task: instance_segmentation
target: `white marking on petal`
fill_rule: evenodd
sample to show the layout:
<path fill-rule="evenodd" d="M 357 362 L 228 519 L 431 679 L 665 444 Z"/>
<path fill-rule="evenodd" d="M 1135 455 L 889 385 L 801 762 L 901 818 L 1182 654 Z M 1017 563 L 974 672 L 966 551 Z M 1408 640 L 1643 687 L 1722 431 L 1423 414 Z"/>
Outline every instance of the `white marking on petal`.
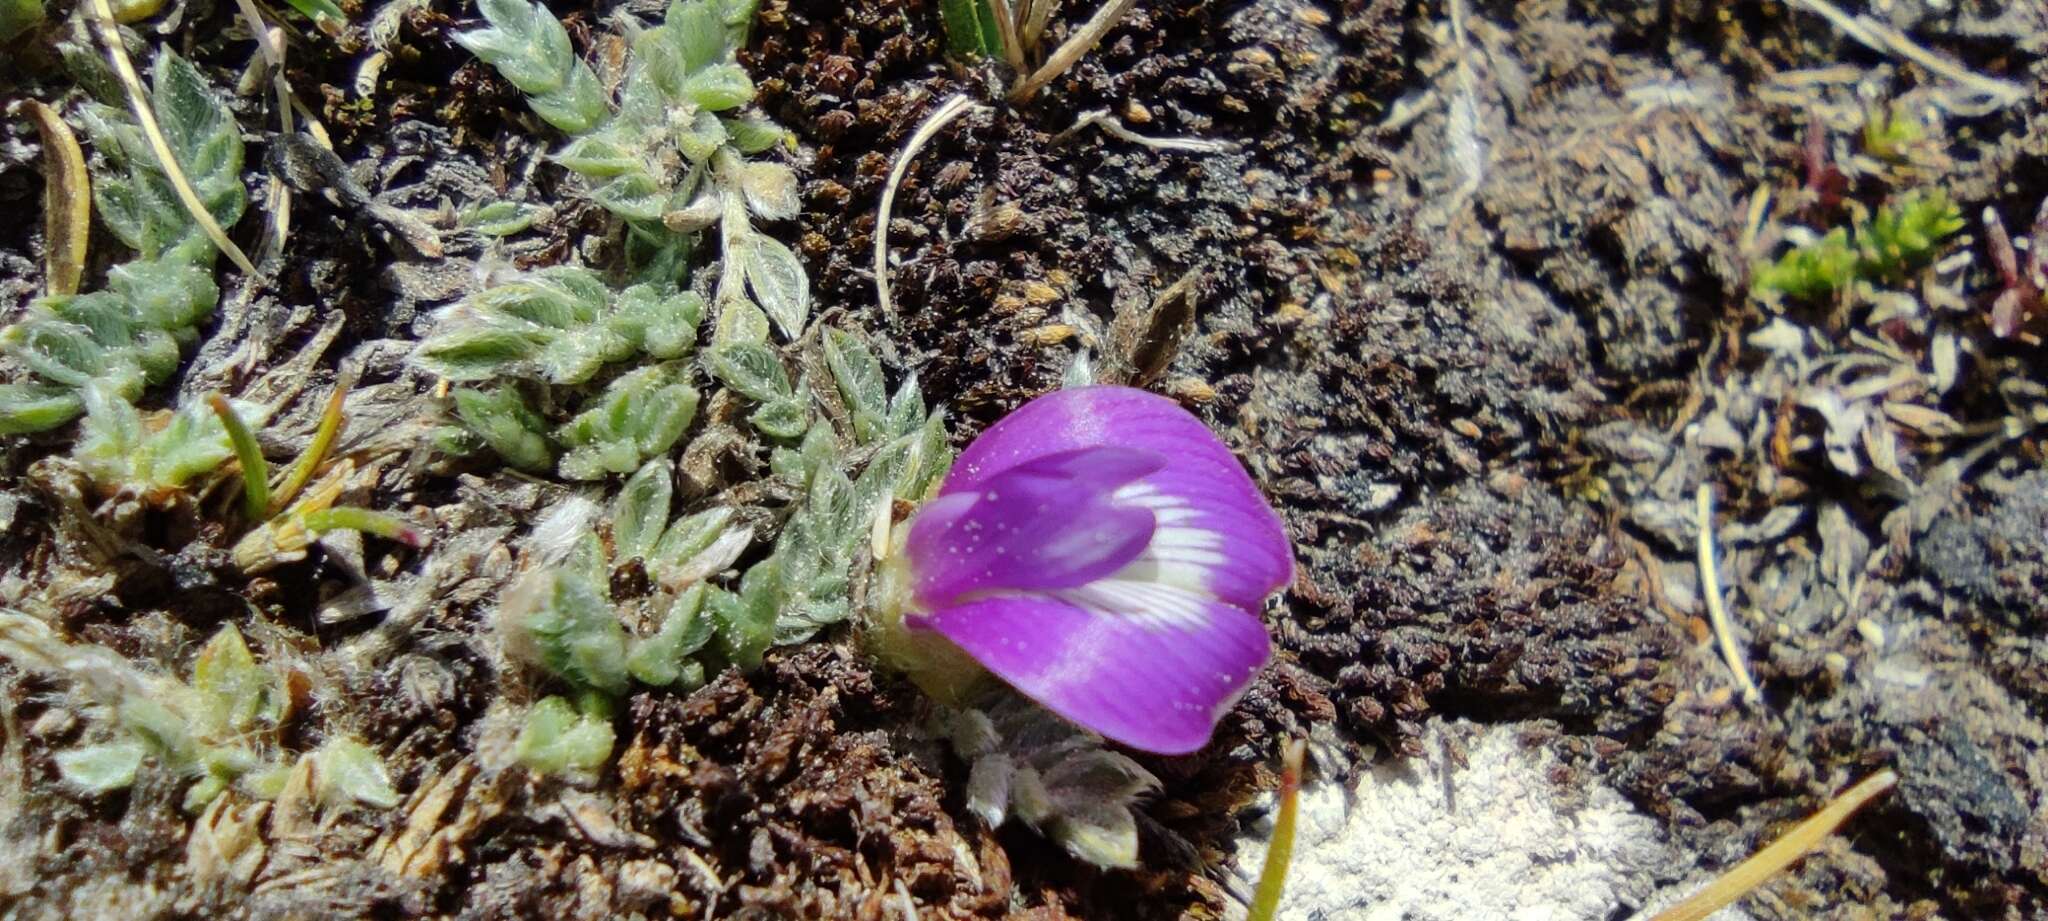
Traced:
<path fill-rule="evenodd" d="M 1208 604 L 1215 599 L 1206 592 L 1159 581 L 1128 579 L 1113 576 L 1079 587 L 1049 592 L 1049 596 L 1065 601 L 1098 616 L 1128 620 L 1152 629 L 1165 630 L 1192 630 L 1204 626 L 1209 622 Z"/>

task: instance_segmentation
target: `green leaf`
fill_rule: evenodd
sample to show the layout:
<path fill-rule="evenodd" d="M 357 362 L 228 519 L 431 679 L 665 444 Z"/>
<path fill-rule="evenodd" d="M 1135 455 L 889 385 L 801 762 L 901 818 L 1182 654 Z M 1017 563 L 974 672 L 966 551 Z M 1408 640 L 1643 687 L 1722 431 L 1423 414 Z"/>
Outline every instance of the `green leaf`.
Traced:
<path fill-rule="evenodd" d="M 889 403 L 884 429 L 889 437 L 902 437 L 917 432 L 923 425 L 925 413 L 923 397 L 915 372 L 912 372 L 899 386 L 896 393 Z"/>
<path fill-rule="evenodd" d="M 84 410 L 80 396 L 65 390 L 40 385 L 21 383 L 0 384 L 0 436 L 45 431 L 58 427 L 76 418 Z"/>
<path fill-rule="evenodd" d="M 883 432 L 890 415 L 881 365 L 858 336 L 836 328 L 827 328 L 823 343 L 827 364 L 836 382 L 839 394 L 852 415 L 855 437 L 860 444 L 874 442 Z"/>
<path fill-rule="evenodd" d="M 465 426 L 513 466 L 531 472 L 544 472 L 554 467 L 554 451 L 546 435 L 545 423 L 526 404 L 525 400 L 515 391 L 508 388 L 492 391 L 461 389 L 454 392 L 457 414 Z"/>
<path fill-rule="evenodd" d="M 628 479 L 613 502 L 610 515 L 615 546 L 614 558 L 619 564 L 630 560 L 650 558 L 667 524 L 673 488 L 668 462 L 663 458 L 646 463 Z"/>
<path fill-rule="evenodd" d="M 554 91 L 529 96 L 529 104 L 536 114 L 559 130 L 572 135 L 584 134 L 598 126 L 609 113 L 605 97 L 594 73 L 587 64 L 577 60 L 569 69 L 564 84 Z"/>
<path fill-rule="evenodd" d="M 722 297 L 719 306 L 720 311 L 712 339 L 714 346 L 737 343 L 766 345 L 770 336 L 770 323 L 765 313 L 741 293 L 728 297 Z M 722 277 L 721 286 L 726 282 Z"/>
<path fill-rule="evenodd" d="M 331 0 L 285 0 L 291 7 L 311 19 L 329 18 L 338 21 L 345 21 L 345 13 Z"/>
<path fill-rule="evenodd" d="M 45 13 L 42 0 L 0 0 L 0 44 L 5 44 L 38 25 L 45 19 Z"/>
<path fill-rule="evenodd" d="M 711 374 L 732 389 L 757 402 L 767 403 L 791 396 L 792 392 L 788 374 L 773 349 L 763 344 L 735 342 L 716 346 L 706 352 L 703 360 Z"/>
<path fill-rule="evenodd" d="M 91 796 L 131 786 L 149 749 L 141 740 L 127 739 L 121 741 L 85 746 L 55 753 L 54 760 L 64 781 Z"/>
<path fill-rule="evenodd" d="M 713 627 L 710 615 L 703 610 L 707 589 L 700 583 L 680 594 L 671 605 L 658 632 L 653 636 L 636 642 L 628 658 L 628 667 L 635 679 L 645 684 L 660 687 L 681 683 L 692 687 L 702 682 L 702 665 L 684 660 L 706 646 L 712 637 Z"/>
<path fill-rule="evenodd" d="M 756 154 L 784 144 L 790 135 L 787 130 L 769 120 L 754 115 L 742 118 L 726 120 L 724 126 L 733 147 L 746 154 Z"/>
<path fill-rule="evenodd" d="M 698 393 L 681 379 L 679 370 L 672 366 L 656 366 L 635 371 L 614 380 L 598 400 L 557 431 L 557 437 L 572 449 L 563 459 L 560 472 L 570 479 L 595 479 L 611 473 L 627 473 L 636 469 L 648 458 L 665 452 L 678 441 L 692 420 L 699 400 Z"/>
<path fill-rule="evenodd" d="M 1004 55 L 993 5 L 986 0 L 940 0 L 941 17 L 950 52 L 958 57 L 999 59 Z"/>
<path fill-rule="evenodd" d="M 713 545 L 730 523 L 733 513 L 731 508 L 719 507 L 694 514 L 676 521 L 667 528 L 648 557 L 649 567 L 659 578 L 684 566 Z"/>
<path fill-rule="evenodd" d="M 758 668 L 766 651 L 773 642 L 778 601 L 779 561 L 771 557 L 754 565 L 742 578 L 740 592 L 714 591 L 706 601 L 713 616 L 719 648 L 726 659 L 746 671 Z"/>
<path fill-rule="evenodd" d="M 557 337 L 540 352 L 536 362 L 546 380 L 559 384 L 579 384 L 589 381 L 605 365 L 630 358 L 636 350 L 633 341 L 607 324 L 594 324 L 569 331 Z"/>
<path fill-rule="evenodd" d="M 147 439 L 134 464 L 137 482 L 165 488 L 179 488 L 195 477 L 210 473 L 222 465 L 233 453 L 227 433 L 219 418 L 201 402 L 180 406 L 164 428 Z M 234 400 L 234 409 L 246 418 L 260 420 L 261 408 Z"/>
<path fill-rule="evenodd" d="M 702 163 L 710 159 L 728 140 L 723 124 L 718 118 L 707 111 L 698 111 L 688 126 L 677 130 L 675 137 L 677 147 L 691 163 Z"/>
<path fill-rule="evenodd" d="M 543 5 L 515 0 L 480 0 L 478 7 L 492 27 L 456 34 L 455 40 L 497 70 L 509 82 L 530 96 L 545 94 L 561 88 L 566 81 L 574 56 L 565 29 Z"/>
<path fill-rule="evenodd" d="M 200 812 L 226 789 L 232 778 L 221 773 L 208 773 L 188 788 L 182 802 L 182 810 L 189 814 L 194 814 Z"/>
<path fill-rule="evenodd" d="M 800 397 L 783 397 L 765 403 L 750 416 L 750 422 L 760 431 L 772 438 L 783 440 L 795 440 L 804 434 L 809 422 L 807 402 Z"/>
<path fill-rule="evenodd" d="M 778 163 L 761 162 L 742 164 L 736 168 L 738 184 L 754 214 L 764 220 L 776 221 L 795 217 L 800 208 L 795 175 L 788 167 Z"/>
<path fill-rule="evenodd" d="M 626 671 L 627 634 L 614 613 L 601 583 L 585 574 L 568 568 L 552 573 L 543 603 L 520 624 L 540 652 L 541 664 L 550 672 L 575 687 L 615 695 L 625 692 L 629 678 Z"/>
<path fill-rule="evenodd" d="M 734 247 L 747 284 L 762 308 L 790 340 L 801 334 L 811 306 L 808 282 L 801 263 L 792 251 L 778 241 L 756 233 L 748 233 Z"/>
<path fill-rule="evenodd" d="M 694 73 L 728 58 L 731 52 L 725 27 L 717 10 L 708 2 L 680 2 L 670 5 L 663 27 L 668 33 L 665 37 L 677 53 L 678 64 L 684 73 Z"/>
<path fill-rule="evenodd" d="M 717 63 L 690 74 L 683 82 L 680 91 L 683 98 L 709 112 L 717 112 L 738 107 L 752 101 L 756 89 L 744 68 L 732 63 Z"/>
<path fill-rule="evenodd" d="M 199 697 L 205 731 L 243 733 L 255 725 L 258 716 L 266 710 L 275 682 L 269 671 L 256 664 L 239 631 L 230 623 L 224 625 L 201 650 L 193 665 L 192 684 Z"/>
<path fill-rule="evenodd" d="M 164 330 L 192 327 L 204 322 L 217 304 L 220 293 L 211 269 L 169 260 L 138 260 L 109 269 L 108 288 L 124 300 L 129 314 L 142 328 Z"/>
<path fill-rule="evenodd" d="M 592 772 L 601 768 L 608 759 L 614 740 L 612 728 L 608 721 L 592 714 L 580 713 L 566 700 L 557 696 L 550 696 L 543 699 L 530 710 L 514 745 L 514 757 L 520 763 L 539 774 L 558 774 L 570 771 Z"/>
<path fill-rule="evenodd" d="M 590 198 L 611 213 L 630 221 L 658 222 L 666 211 L 669 194 L 658 182 L 644 173 L 635 171 L 624 173 L 606 181 L 593 190 Z"/>
<path fill-rule="evenodd" d="M 324 805 L 336 805 L 346 800 L 377 808 L 386 809 L 397 806 L 401 798 L 393 786 L 384 762 L 377 752 L 361 742 L 345 736 L 329 738 L 313 754 L 316 798 Z"/>
<path fill-rule="evenodd" d="M 612 328 L 636 344 L 639 349 L 650 357 L 664 360 L 684 357 L 694 347 L 704 308 L 703 299 L 694 293 L 686 292 L 662 296 L 651 285 L 635 285 L 621 294 L 611 321 Z"/>
<path fill-rule="evenodd" d="M 588 179 L 607 179 L 630 173 L 639 174 L 645 172 L 645 165 L 641 158 L 633 153 L 631 145 L 607 131 L 576 138 L 553 157 L 558 163 Z"/>
<path fill-rule="evenodd" d="M 550 340 L 548 334 L 530 323 L 486 322 L 444 325 L 420 345 L 415 357 L 421 367 L 436 375 L 457 381 L 476 381 L 511 375 L 514 366 L 537 356 Z"/>
<path fill-rule="evenodd" d="M 542 212 L 542 208 L 524 203 L 508 201 L 496 201 L 471 210 L 463 215 L 461 223 L 465 228 L 487 236 L 500 237 L 510 236 L 528 230 Z"/>

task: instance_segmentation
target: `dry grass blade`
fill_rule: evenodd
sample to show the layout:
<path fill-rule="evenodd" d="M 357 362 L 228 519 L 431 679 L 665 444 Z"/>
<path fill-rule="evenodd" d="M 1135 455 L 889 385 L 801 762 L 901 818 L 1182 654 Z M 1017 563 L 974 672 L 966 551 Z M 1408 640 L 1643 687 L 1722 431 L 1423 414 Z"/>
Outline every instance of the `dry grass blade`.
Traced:
<path fill-rule="evenodd" d="M 1713 627 L 1723 654 L 1740 685 L 1745 703 L 1752 705 L 1761 703 L 1761 694 L 1747 667 L 1746 659 L 1737 643 L 1722 598 L 1715 558 L 1713 520 L 1712 487 L 1702 483 L 1697 491 L 1698 535 L 1698 554 L 1703 590 Z"/>
<path fill-rule="evenodd" d="M 1656 915 L 1651 921 L 1701 921 L 1755 889 L 1814 849 L 1852 814 L 1873 798 L 1895 786 L 1898 777 L 1891 769 L 1885 769 L 1853 786 L 1783 836 L 1713 881 L 1684 901 Z"/>
<path fill-rule="evenodd" d="M 1060 45 L 1038 70 L 1020 80 L 1011 90 L 1009 98 L 1012 103 L 1023 103 L 1039 90 L 1069 69 L 1111 30 L 1135 4 L 1135 0 L 1109 0 L 1073 35 Z"/>
<path fill-rule="evenodd" d="M 991 0 L 995 19 L 997 23 L 999 39 L 1008 65 L 1016 72 L 1020 74 L 1024 72 L 1026 63 L 1016 20 L 1008 0 Z"/>
<path fill-rule="evenodd" d="M 1844 34 L 1871 49 L 1904 57 L 1952 81 L 1965 86 L 1991 100 L 1994 108 L 2007 106 L 2026 98 L 2027 90 L 2016 84 L 1979 75 L 1915 43 L 1902 32 L 1867 15 L 1852 15 L 1825 0 L 1788 0 L 1791 4 L 1823 17 Z"/>
<path fill-rule="evenodd" d="M 144 133 L 167 179 L 176 192 L 182 205 L 210 240 L 245 274 L 255 275 L 255 268 L 248 258 L 217 223 L 193 189 L 182 167 L 177 161 L 148 102 L 148 95 L 124 47 L 116 21 L 107 0 L 91 0 L 90 5 L 100 38 L 129 98 L 131 110 Z"/>
<path fill-rule="evenodd" d="M 896 191 L 916 155 L 926 143 L 948 124 L 966 113 L 983 107 L 964 94 L 955 94 L 938 106 L 913 133 L 897 156 L 882 194 L 874 235 L 873 268 L 879 305 L 884 314 L 893 314 L 887 259 L 888 230 Z"/>
<path fill-rule="evenodd" d="M 1058 5 L 1058 0 L 1020 0 L 1024 4 L 1018 11 L 1018 23 L 1017 30 L 1024 49 L 1035 49 L 1040 41 L 1051 15 Z"/>
<path fill-rule="evenodd" d="M 68 295 L 77 293 L 82 276 L 88 245 L 91 211 L 90 179 L 80 147 L 74 135 L 55 110 L 38 101 L 28 100 L 25 105 L 35 124 L 43 145 L 46 170 L 44 200 L 45 237 L 47 246 L 45 288 L 48 295 Z"/>
<path fill-rule="evenodd" d="M 236 0 L 239 13 L 255 36 L 271 80 L 277 103 L 281 137 L 289 137 L 294 133 L 292 93 L 284 72 L 285 52 L 278 30 L 267 27 L 253 0 Z M 289 235 L 291 192 L 281 177 L 273 174 L 268 179 L 266 192 L 268 221 L 261 251 L 266 263 L 282 252 Z"/>

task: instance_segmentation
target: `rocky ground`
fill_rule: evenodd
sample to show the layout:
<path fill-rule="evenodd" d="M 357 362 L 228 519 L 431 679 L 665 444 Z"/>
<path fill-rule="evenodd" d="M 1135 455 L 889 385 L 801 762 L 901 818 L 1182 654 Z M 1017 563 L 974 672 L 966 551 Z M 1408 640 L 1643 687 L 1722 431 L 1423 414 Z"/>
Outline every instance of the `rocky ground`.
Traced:
<path fill-rule="evenodd" d="M 0 441 L 0 596 L 77 637 L 175 672 L 223 619 L 311 676 L 308 726 L 352 731 L 383 756 L 404 802 L 390 810 L 223 801 L 193 819 L 168 778 L 97 798 L 65 791 L 51 759 L 83 732 L 53 680 L 7 669 L 0 893 L 9 917 L 893 917 L 1220 918 L 1241 910 L 1233 842 L 1263 825 L 1279 744 L 1306 735 L 1319 778 L 1363 790 L 1477 754 L 1541 765 L 1544 802 L 1592 796 L 1658 843 L 1605 905 L 1559 905 L 1555 917 L 1623 917 L 1656 891 L 1740 860 L 1861 776 L 1891 766 L 1901 780 L 1820 853 L 1743 904 L 1750 917 L 2030 918 L 2048 914 L 2048 474 L 2041 471 L 2048 388 L 2039 304 L 2009 336 L 1991 322 L 2002 280 L 1985 214 L 2022 236 L 2048 190 L 2048 16 L 2038 2 L 1878 0 L 1827 19 L 1820 4 L 1143 0 L 1094 52 L 1025 105 L 1001 102 L 999 66 L 950 60 L 934 2 L 765 0 L 742 62 L 760 85 L 758 108 L 794 132 L 802 213 L 771 230 L 802 257 L 821 316 L 869 330 L 892 380 L 913 371 L 963 441 L 1091 355 L 1103 374 L 1170 394 L 1215 425 L 1284 514 L 1301 567 L 1267 618 L 1281 653 L 1201 755 L 1139 759 L 1164 782 L 1143 811 L 1139 870 L 1098 872 L 1016 825 L 990 831 L 963 807 L 964 766 L 922 730 L 930 705 L 841 628 L 688 692 L 639 691 L 618 715 L 615 761 L 594 784 L 570 784 L 506 764 L 510 702 L 533 696 L 497 647 L 490 615 L 516 564 L 503 546 L 566 491 L 488 463 L 387 462 L 370 496 L 435 525 L 430 551 L 357 544 L 250 578 L 206 561 L 204 513 L 192 507 L 125 524 L 127 537 L 184 563 L 116 566 L 102 583 L 70 584 L 80 510 L 30 465 L 65 446 L 65 433 Z M 293 34 L 287 76 L 370 198 L 435 226 L 440 245 L 423 247 L 328 182 L 301 183 L 285 255 L 252 278 L 222 266 L 223 305 L 166 401 L 285 371 L 319 393 L 344 365 L 361 371 L 355 415 L 397 439 L 439 408 L 430 379 L 404 361 L 432 311 L 472 293 L 503 268 L 605 260 L 605 218 L 544 155 L 557 140 L 511 87 L 450 40 L 476 16 L 467 3 L 400 1 L 380 10 L 345 2 L 346 29 Z M 1842 295 L 1802 299 L 1756 293 L 1755 270 L 1812 231 L 1933 187 L 1955 198 L 1964 223 L 1925 264 Z M 935 104 L 958 91 L 992 103 L 940 132 L 906 174 L 891 231 L 895 311 L 879 311 L 870 259 L 878 203 L 894 155 Z M 144 30 L 231 86 L 252 52 L 229 7 L 196 3 Z M 1713 640 L 1699 566 L 1698 488 L 1710 488 L 1717 575 L 1759 699 L 1751 703 Z M 38 215 L 43 162 L 33 129 L 16 118 L 0 130 L 0 210 Z M 1 304 L 22 305 L 42 284 L 42 226 L 25 218 L 0 225 Z M 60 101 L 75 91 L 40 37 L 0 64 L 0 99 Z M 260 84 L 236 99 L 252 190 L 287 163 Z M 554 6 L 589 57 L 614 53 L 618 21 L 658 5 Z M 456 229 L 462 209 L 494 200 L 550 206 L 530 231 L 499 241 Z M 378 613 L 333 612 L 359 571 L 405 589 Z M 1895 111 L 1922 129 L 1896 156 L 1865 140 L 1871 111 Z M 1217 142 L 1162 150 L 1079 121 L 1103 109 L 1139 136 Z M 319 401 L 286 397 L 280 430 L 303 444 Z"/>

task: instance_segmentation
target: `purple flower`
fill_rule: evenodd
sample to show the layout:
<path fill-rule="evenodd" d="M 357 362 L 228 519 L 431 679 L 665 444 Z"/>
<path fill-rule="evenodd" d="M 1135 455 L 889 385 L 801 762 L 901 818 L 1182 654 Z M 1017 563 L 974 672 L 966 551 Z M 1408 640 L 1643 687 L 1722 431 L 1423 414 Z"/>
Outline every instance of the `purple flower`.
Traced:
<path fill-rule="evenodd" d="M 1291 580 L 1292 558 L 1281 523 L 1232 454 L 1202 422 L 1166 398 L 1126 387 L 1097 386 L 1060 391 L 1032 400 L 990 428 L 959 457 L 939 493 L 911 520 L 904 550 L 908 571 L 906 626 L 941 634 L 987 669 L 1054 712 L 1122 744 L 1175 755 L 1198 750 L 1271 653 L 1258 610 L 1270 594 Z"/>

